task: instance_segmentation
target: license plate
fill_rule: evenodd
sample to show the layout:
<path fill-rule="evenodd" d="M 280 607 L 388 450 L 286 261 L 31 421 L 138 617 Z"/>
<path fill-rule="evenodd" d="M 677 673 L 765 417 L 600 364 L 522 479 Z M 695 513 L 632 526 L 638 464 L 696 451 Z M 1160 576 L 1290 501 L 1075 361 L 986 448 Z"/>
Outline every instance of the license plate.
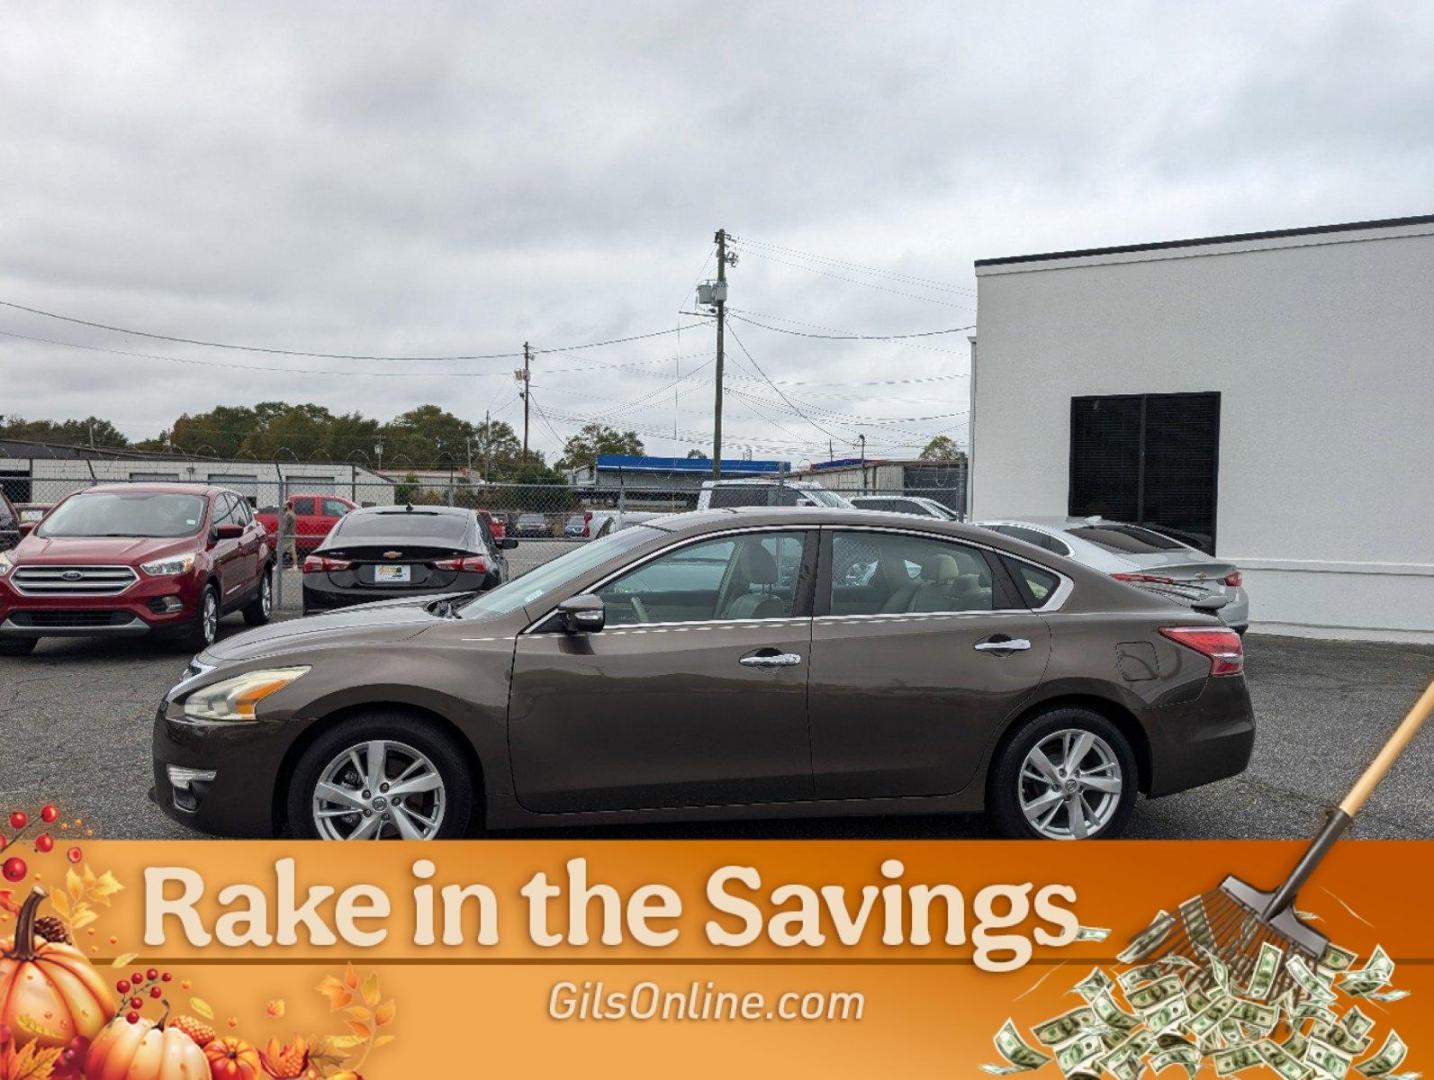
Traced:
<path fill-rule="evenodd" d="M 406 565 L 377 565 L 375 569 L 375 582 L 381 584 L 406 584 L 410 582 L 410 567 Z"/>

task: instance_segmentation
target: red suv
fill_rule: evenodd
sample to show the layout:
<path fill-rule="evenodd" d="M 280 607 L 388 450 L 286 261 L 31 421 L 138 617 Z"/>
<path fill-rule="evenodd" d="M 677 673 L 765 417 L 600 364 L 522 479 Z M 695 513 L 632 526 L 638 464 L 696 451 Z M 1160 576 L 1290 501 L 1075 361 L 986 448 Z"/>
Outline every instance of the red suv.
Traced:
<path fill-rule="evenodd" d="M 23 526 L 24 537 L 14 549 L 0 553 L 0 655 L 23 655 L 32 651 L 39 637 L 126 636 L 156 633 L 179 638 L 191 650 L 200 651 L 214 641 L 221 616 L 239 610 L 251 627 L 267 622 L 271 612 L 274 552 L 244 497 L 227 489 L 181 484 L 139 483 L 95 486 L 67 497 L 34 527 Z"/>

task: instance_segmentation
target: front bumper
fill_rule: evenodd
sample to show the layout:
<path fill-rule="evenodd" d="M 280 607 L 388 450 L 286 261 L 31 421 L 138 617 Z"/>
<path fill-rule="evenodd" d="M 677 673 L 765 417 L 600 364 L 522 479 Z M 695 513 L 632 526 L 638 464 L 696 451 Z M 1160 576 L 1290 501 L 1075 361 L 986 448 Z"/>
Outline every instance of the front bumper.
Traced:
<path fill-rule="evenodd" d="M 1255 721 L 1244 675 L 1209 677 L 1199 696 L 1190 701 L 1150 709 L 1145 726 L 1150 745 L 1150 775 L 1148 796 L 1156 797 L 1175 793 L 1237 775 L 1247 768 L 1254 749 Z"/>
<path fill-rule="evenodd" d="M 189 626 L 197 610 L 199 590 L 188 577 L 152 577 L 143 574 L 123 592 L 113 595 L 26 595 L 17 591 L 9 580 L 0 579 L 0 636 L 15 638 L 73 637 L 130 637 L 156 633 L 181 633 Z"/>

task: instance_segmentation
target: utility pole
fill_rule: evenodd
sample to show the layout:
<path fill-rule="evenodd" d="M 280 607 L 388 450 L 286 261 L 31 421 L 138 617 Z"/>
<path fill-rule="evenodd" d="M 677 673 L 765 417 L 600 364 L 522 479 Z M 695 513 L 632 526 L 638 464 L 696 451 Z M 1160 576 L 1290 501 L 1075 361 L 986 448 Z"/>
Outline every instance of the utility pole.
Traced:
<path fill-rule="evenodd" d="M 866 453 L 865 449 L 866 443 L 866 437 L 864 433 L 859 434 L 861 470 L 861 476 L 862 494 L 865 495 L 867 491 Z"/>
<path fill-rule="evenodd" d="M 482 471 L 484 482 L 488 483 L 491 478 L 490 461 L 490 452 L 492 440 L 491 419 L 491 410 L 485 410 L 485 416 L 482 443 L 480 447 Z"/>
<path fill-rule="evenodd" d="M 529 343 L 525 341 L 523 348 L 524 365 L 522 371 L 516 375 L 522 385 L 521 396 L 524 404 L 523 411 L 523 456 L 526 461 L 529 448 L 529 389 L 531 352 Z"/>
<path fill-rule="evenodd" d="M 714 405 L 714 420 L 712 473 L 714 480 L 721 477 L 723 389 L 724 371 L 724 345 L 727 253 L 726 248 L 727 235 L 724 229 L 718 229 L 715 235 L 717 250 L 717 285 L 713 295 L 716 312 L 716 339 Z"/>

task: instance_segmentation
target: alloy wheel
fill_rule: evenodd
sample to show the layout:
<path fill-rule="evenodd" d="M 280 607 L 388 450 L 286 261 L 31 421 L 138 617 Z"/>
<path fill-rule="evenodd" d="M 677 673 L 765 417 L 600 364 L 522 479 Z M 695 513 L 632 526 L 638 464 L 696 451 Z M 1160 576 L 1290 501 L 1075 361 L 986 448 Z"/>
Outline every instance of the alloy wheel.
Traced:
<path fill-rule="evenodd" d="M 217 597 L 212 589 L 205 591 L 201 617 L 203 634 L 206 645 L 213 643 L 217 636 L 217 630 L 219 618 Z"/>
<path fill-rule="evenodd" d="M 1117 813 L 1123 791 L 1123 777 L 1119 760 L 1111 746 L 1099 735 L 1076 727 L 1051 733 L 1034 746 L 1023 761 L 1018 776 L 1018 797 L 1022 811 L 1031 828 L 1040 835 L 1052 839 L 1083 839 L 1100 833 Z"/>
<path fill-rule="evenodd" d="M 360 742 L 338 753 L 321 771 L 311 802 L 314 825 L 319 835 L 326 839 L 353 840 L 372 839 L 433 839 L 442 827 L 446 804 L 446 790 L 442 777 L 429 757 L 409 744 L 385 739 Z"/>
<path fill-rule="evenodd" d="M 266 618 L 271 614 L 272 606 L 272 572 L 265 572 L 261 581 L 260 600 L 262 613 Z"/>

